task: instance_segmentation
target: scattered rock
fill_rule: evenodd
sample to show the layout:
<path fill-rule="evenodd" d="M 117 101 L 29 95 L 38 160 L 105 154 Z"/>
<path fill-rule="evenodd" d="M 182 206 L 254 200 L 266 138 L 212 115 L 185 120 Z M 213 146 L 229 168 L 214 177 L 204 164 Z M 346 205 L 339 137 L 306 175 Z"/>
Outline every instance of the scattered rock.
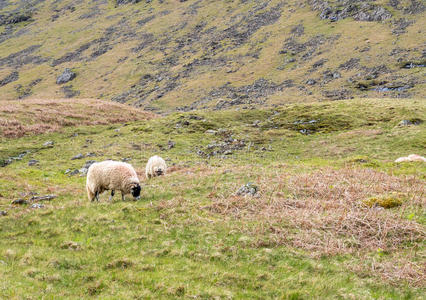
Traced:
<path fill-rule="evenodd" d="M 239 140 L 235 139 L 230 136 L 225 136 L 225 138 L 223 142 L 214 142 L 207 145 L 205 150 L 204 151 L 200 150 L 196 151 L 199 156 L 207 157 L 211 157 L 219 155 L 222 155 L 222 157 L 233 154 L 233 151 L 242 149 L 246 146 L 246 142 L 243 140 Z"/>
<path fill-rule="evenodd" d="M 53 141 L 47 141 L 42 145 L 45 147 L 51 147 L 49 148 L 53 147 L 54 143 Z"/>
<path fill-rule="evenodd" d="M 29 21 L 31 20 L 31 12 L 21 12 L 17 11 L 19 12 L 15 12 L 4 15 L 5 14 L 0 14 L 0 26 L 4 25 L 15 24 L 22 22 Z"/>
<path fill-rule="evenodd" d="M 71 160 L 75 160 L 84 158 L 84 155 L 80 153 L 81 154 L 78 154 L 71 158 Z"/>
<path fill-rule="evenodd" d="M 356 68 L 360 67 L 359 66 L 360 59 L 358 58 L 352 58 L 347 61 L 339 65 L 339 69 L 347 71 Z"/>
<path fill-rule="evenodd" d="M 321 59 L 313 64 L 311 70 L 312 71 L 313 71 L 318 68 L 324 65 L 324 63 L 325 63 L 329 60 L 327 59 L 323 59 L 325 58 Z"/>
<path fill-rule="evenodd" d="M 36 56 L 32 55 L 30 55 L 41 47 L 41 45 L 32 45 L 20 51 L 11 54 L 6 57 L 2 58 L 0 58 L 0 66 L 19 67 L 29 64 L 34 64 L 38 65 L 43 63 L 47 61 L 47 59 L 40 56 Z"/>
<path fill-rule="evenodd" d="M 351 98 L 353 98 L 350 91 L 346 89 L 340 89 L 338 90 L 334 90 L 324 91 L 323 94 L 325 97 L 334 100 L 341 100 Z"/>
<path fill-rule="evenodd" d="M 86 161 L 86 162 L 81 169 L 77 170 L 75 170 L 72 172 L 70 172 L 70 176 L 78 174 L 80 174 L 80 176 L 85 176 L 87 173 L 89 168 L 92 164 L 96 162 L 95 160 L 88 160 L 90 161 Z M 123 159 L 123 161 L 128 161 L 129 159 L 127 160 Z"/>
<path fill-rule="evenodd" d="M 310 85 L 314 85 L 318 82 L 314 79 L 308 79 L 306 82 L 306 84 Z"/>
<path fill-rule="evenodd" d="M 13 71 L 12 73 L 8 75 L 0 81 L 0 87 L 12 82 L 18 80 L 19 76 L 19 73 L 17 71 Z"/>
<path fill-rule="evenodd" d="M 68 82 L 72 80 L 76 77 L 76 73 L 75 73 L 68 68 L 66 68 L 62 74 L 57 77 L 56 83 L 58 84 L 62 84 Z"/>
<path fill-rule="evenodd" d="M 35 203 L 31 205 L 30 208 L 36 209 L 43 208 L 44 208 L 44 205 L 40 203 Z"/>
<path fill-rule="evenodd" d="M 8 214 L 7 211 L 2 211 L 4 210 L 0 211 L 0 216 L 6 216 Z"/>
<path fill-rule="evenodd" d="M 248 183 L 242 186 L 237 190 L 236 195 L 247 195 L 254 196 L 258 191 L 258 187 L 252 183 Z"/>
<path fill-rule="evenodd" d="M 325 0 L 310 0 L 309 2 L 314 10 L 320 11 L 320 19 L 327 19 L 333 22 L 341 20 L 346 18 L 351 17 L 358 21 L 383 21 L 392 17 L 391 13 L 383 7 L 375 4 L 365 3 L 364 0 L 344 0 L 331 3 Z"/>
<path fill-rule="evenodd" d="M 324 72 L 323 73 L 323 84 L 326 84 L 332 81 L 341 77 L 341 75 L 340 73 L 335 71 L 336 72 L 330 71 L 332 70 L 328 70 Z"/>
<path fill-rule="evenodd" d="M 423 123 L 423 120 L 419 119 L 413 119 L 409 120 L 403 120 L 397 125 L 402 126 L 419 125 Z"/>
<path fill-rule="evenodd" d="M 81 172 L 77 169 L 74 170 L 68 173 L 70 177 L 71 176 L 76 175 L 80 173 Z"/>
<path fill-rule="evenodd" d="M 37 196 L 33 196 L 28 200 L 31 202 L 47 201 L 51 201 L 51 200 L 56 198 L 58 196 L 51 194 L 53 195 Z"/>
<path fill-rule="evenodd" d="M 25 205 L 29 203 L 25 200 L 23 199 L 17 199 L 15 200 L 14 200 L 10 203 L 13 205 L 22 205 L 26 204 Z"/>
<path fill-rule="evenodd" d="M 169 150 L 175 147 L 176 143 L 174 141 L 170 140 L 169 139 L 168 144 L 167 146 Z"/>
<path fill-rule="evenodd" d="M 33 166 L 39 163 L 39 161 L 37 160 L 31 160 L 28 162 L 28 166 Z"/>
<path fill-rule="evenodd" d="M 398 92 L 402 92 L 407 90 L 413 88 L 413 85 L 406 83 L 400 82 L 402 83 L 393 83 L 385 85 L 373 87 L 372 90 L 379 92 L 394 92 L 394 91 Z"/>
<path fill-rule="evenodd" d="M 426 61 L 418 63 L 414 62 L 408 62 L 403 64 L 402 67 L 402 68 L 406 69 L 410 69 L 420 67 L 426 67 Z"/>
<path fill-rule="evenodd" d="M 140 2 L 142 0 L 116 0 L 115 3 L 116 1 L 116 6 L 118 6 L 128 4 L 135 4 Z"/>
<path fill-rule="evenodd" d="M 415 23 L 415 21 L 414 20 L 410 20 L 403 18 L 399 18 L 401 19 L 392 22 L 392 25 L 394 26 L 394 30 L 393 28 L 392 33 L 398 35 L 402 34 L 406 32 L 406 28 L 411 25 Z"/>
<path fill-rule="evenodd" d="M 210 130 L 206 130 L 205 133 L 208 134 L 215 134 L 218 132 L 216 130 L 208 129 Z"/>
<path fill-rule="evenodd" d="M 0 166 L 3 167 L 4 167 L 14 162 L 14 161 L 21 160 L 28 154 L 32 152 L 28 150 L 19 154 L 18 156 L 12 157 L 7 158 L 2 160 L 0 158 Z"/>

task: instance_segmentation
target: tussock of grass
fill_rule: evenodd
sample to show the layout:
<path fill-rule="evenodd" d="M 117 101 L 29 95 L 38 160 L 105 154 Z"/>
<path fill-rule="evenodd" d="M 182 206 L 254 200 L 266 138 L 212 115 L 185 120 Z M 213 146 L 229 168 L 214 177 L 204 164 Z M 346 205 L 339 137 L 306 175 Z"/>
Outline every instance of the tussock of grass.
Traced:
<path fill-rule="evenodd" d="M 404 200 L 403 198 L 402 200 L 402 195 L 399 195 L 395 194 L 395 195 L 376 197 L 371 197 L 362 201 L 365 205 L 371 208 L 373 207 L 392 208 L 396 207 L 401 206 Z"/>

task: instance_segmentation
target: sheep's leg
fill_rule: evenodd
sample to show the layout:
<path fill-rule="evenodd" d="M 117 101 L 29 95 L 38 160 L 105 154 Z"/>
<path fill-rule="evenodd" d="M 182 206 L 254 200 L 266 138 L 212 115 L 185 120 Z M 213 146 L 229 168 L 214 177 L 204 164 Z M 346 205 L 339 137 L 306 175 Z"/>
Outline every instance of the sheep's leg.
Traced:
<path fill-rule="evenodd" d="M 111 202 L 113 197 L 115 193 L 114 189 L 113 191 L 112 189 L 111 194 L 109 198 L 110 203 Z"/>
<path fill-rule="evenodd" d="M 89 188 L 88 187 L 86 188 L 87 190 L 88 197 L 91 202 L 93 202 L 95 198 L 95 195 L 91 192 Z"/>
<path fill-rule="evenodd" d="M 97 191 L 96 190 L 95 197 L 98 203 L 99 201 L 99 191 Z"/>

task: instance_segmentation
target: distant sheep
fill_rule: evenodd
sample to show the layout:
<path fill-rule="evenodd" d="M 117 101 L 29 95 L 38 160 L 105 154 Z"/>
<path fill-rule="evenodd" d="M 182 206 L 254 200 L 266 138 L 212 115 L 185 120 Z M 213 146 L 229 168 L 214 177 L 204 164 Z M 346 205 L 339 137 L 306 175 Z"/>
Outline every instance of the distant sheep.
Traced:
<path fill-rule="evenodd" d="M 395 160 L 395 163 L 406 162 L 418 161 L 422 162 L 426 162 L 426 158 L 419 155 L 413 154 L 410 155 L 406 157 L 401 157 Z"/>
<path fill-rule="evenodd" d="M 165 174 L 167 167 L 166 162 L 160 157 L 156 155 L 155 155 L 148 160 L 146 167 L 146 176 L 148 179 L 152 177 L 159 176 Z"/>
<path fill-rule="evenodd" d="M 109 199 L 111 201 L 115 193 L 115 190 L 120 190 L 122 195 L 122 199 L 124 202 L 124 196 L 131 193 L 136 200 L 140 198 L 141 187 L 138 177 L 133 167 L 127 163 L 115 161 L 102 161 L 104 162 L 94 163 L 89 167 L 87 175 L 86 187 L 89 200 L 94 201 L 95 199 L 99 202 L 99 194 L 103 193 L 106 190 L 111 190 L 111 195 Z"/>

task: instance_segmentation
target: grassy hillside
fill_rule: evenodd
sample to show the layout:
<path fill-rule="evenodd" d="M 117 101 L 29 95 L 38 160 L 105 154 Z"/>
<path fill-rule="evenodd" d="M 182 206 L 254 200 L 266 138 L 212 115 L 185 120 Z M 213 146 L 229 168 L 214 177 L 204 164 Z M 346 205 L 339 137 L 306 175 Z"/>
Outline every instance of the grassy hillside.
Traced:
<path fill-rule="evenodd" d="M 9 162 L 0 171 L 0 298 L 87 298 L 95 296 L 101 299 L 154 298 L 263 298 L 303 299 L 316 298 L 373 299 L 422 299 L 425 291 L 425 164 L 417 162 L 397 164 L 393 162 L 397 157 L 412 153 L 425 154 L 425 102 L 421 100 L 358 99 L 346 101 L 291 105 L 279 108 L 258 110 L 174 113 L 164 117 L 109 125 L 85 125 L 59 128 L 54 132 L 16 138 L 0 136 L 0 160 Z M 109 159 L 131 161 L 143 181 L 142 198 L 139 202 L 121 201 L 119 195 L 109 204 L 107 194 L 102 194 L 100 203 L 90 203 L 84 191 L 85 179 L 82 168 L 90 160 Z M 170 169 L 166 176 L 147 181 L 143 179 L 144 165 L 152 154 L 159 154 L 167 160 Z M 26 200 L 25 204 L 10 204 L 17 199 Z M 56 195 L 53 199 L 43 201 L 45 195 Z M 38 102 L 30 101 L 29 111 Z M 11 106 L 19 106 L 22 102 L 12 102 Z M 82 158 L 71 160 L 81 153 Z"/>
<path fill-rule="evenodd" d="M 207 108 L 224 109 L 232 106 L 247 107 L 271 106 L 275 104 L 308 102 L 327 99 L 345 99 L 355 97 L 425 97 L 425 1 L 412 0 L 390 1 L 329 1 L 313 0 L 224 1 L 192 0 L 188 1 L 156 0 L 150 1 L 102 0 L 47 0 L 4 0 L 0 5 L 0 89 L 3 98 L 50 98 L 73 97 L 111 99 L 154 110 L 189 110 Z M 64 84 L 55 84 L 56 80 L 66 67 L 76 72 L 76 78 Z"/>

